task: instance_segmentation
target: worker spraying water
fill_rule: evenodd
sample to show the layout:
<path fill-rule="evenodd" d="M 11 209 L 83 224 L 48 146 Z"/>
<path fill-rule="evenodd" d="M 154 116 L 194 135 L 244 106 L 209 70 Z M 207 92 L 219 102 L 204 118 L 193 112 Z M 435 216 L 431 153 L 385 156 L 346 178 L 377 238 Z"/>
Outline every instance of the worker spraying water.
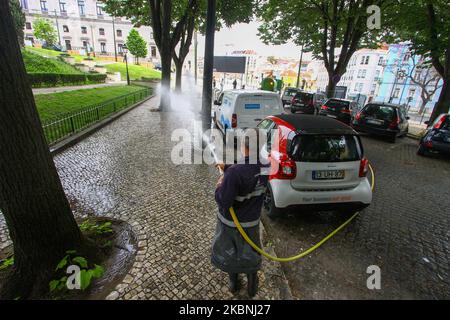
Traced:
<path fill-rule="evenodd" d="M 243 158 L 242 163 L 230 165 L 216 164 L 223 173 L 216 184 L 215 199 L 219 208 L 217 225 L 212 247 L 212 264 L 221 270 L 228 273 L 230 282 L 230 291 L 235 294 L 240 288 L 239 274 L 247 274 L 248 294 L 251 298 L 256 295 L 258 288 L 258 271 L 261 267 L 261 255 L 251 247 L 241 235 L 229 212 L 229 208 L 233 207 L 241 225 L 252 241 L 260 246 L 260 240 L 259 225 L 263 199 L 267 184 L 268 176 L 261 173 L 264 166 L 260 163 L 258 153 L 250 156 L 250 143 L 254 141 L 244 134 L 241 143 L 241 151 Z M 259 150 L 259 135 L 256 134 L 257 150 Z"/>

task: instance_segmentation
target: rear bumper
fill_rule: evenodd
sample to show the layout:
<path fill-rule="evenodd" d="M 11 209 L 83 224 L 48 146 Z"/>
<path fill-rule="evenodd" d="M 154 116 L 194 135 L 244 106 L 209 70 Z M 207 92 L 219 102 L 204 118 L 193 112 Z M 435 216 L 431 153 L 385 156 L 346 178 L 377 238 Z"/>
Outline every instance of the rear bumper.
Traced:
<path fill-rule="evenodd" d="M 358 131 L 381 136 L 390 137 L 396 136 L 398 135 L 400 131 L 399 130 L 395 130 L 382 128 L 376 128 L 364 125 L 363 125 L 353 122 L 352 125 L 353 128 Z"/>
<path fill-rule="evenodd" d="M 330 113 L 323 111 L 319 111 L 319 115 L 326 116 L 327 116 L 331 115 L 337 117 L 334 119 L 336 119 L 347 124 L 350 124 L 351 122 L 351 116 L 348 114 L 343 113 L 335 114 Z"/>
<path fill-rule="evenodd" d="M 300 106 L 293 104 L 291 104 L 291 111 L 296 112 L 298 111 L 303 113 L 314 114 L 315 110 L 314 106 Z"/>
<path fill-rule="evenodd" d="M 302 191 L 292 188 L 290 180 L 280 180 L 274 179 L 269 182 L 271 187 L 276 207 L 281 208 L 285 208 L 292 206 L 326 207 L 328 206 L 332 207 L 349 205 L 350 206 L 357 204 L 363 207 L 368 206 L 372 201 L 372 192 L 371 187 L 367 178 L 364 178 L 355 188 L 346 190 L 316 191 Z"/>
<path fill-rule="evenodd" d="M 443 142 L 432 140 L 432 148 L 428 150 L 436 151 L 440 153 L 446 154 L 450 154 L 450 143 Z"/>

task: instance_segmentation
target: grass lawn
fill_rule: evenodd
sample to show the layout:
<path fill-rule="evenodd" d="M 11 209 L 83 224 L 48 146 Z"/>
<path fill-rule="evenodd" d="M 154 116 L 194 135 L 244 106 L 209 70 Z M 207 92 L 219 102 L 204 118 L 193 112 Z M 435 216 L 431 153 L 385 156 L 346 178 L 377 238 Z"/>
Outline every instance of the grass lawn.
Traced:
<path fill-rule="evenodd" d="M 25 65 L 27 72 L 32 73 L 50 73 L 73 74 L 82 74 L 82 72 L 68 64 L 58 60 L 44 57 L 40 55 L 27 50 L 23 50 L 22 55 Z"/>
<path fill-rule="evenodd" d="M 138 65 L 128 64 L 130 79 L 135 80 L 141 79 L 142 77 L 147 78 L 161 79 L 161 72 L 157 70 L 151 69 L 147 67 Z M 107 64 L 106 67 L 108 72 L 121 72 L 122 79 L 126 79 L 126 67 L 125 63 L 119 63 Z"/>
<path fill-rule="evenodd" d="M 47 94 L 35 95 L 35 100 L 40 117 L 43 122 L 50 119 L 63 115 L 63 114 L 75 112 L 88 106 L 95 104 L 99 104 L 105 101 L 134 92 L 142 90 L 143 88 L 139 86 L 134 86 L 119 86 L 103 87 L 91 89 L 86 89 Z"/>
<path fill-rule="evenodd" d="M 38 54 L 42 56 L 51 57 L 58 57 L 63 52 L 58 51 L 40 48 L 34 47 L 28 47 L 27 45 L 26 50 L 37 54 Z M 73 54 L 70 56 L 73 56 L 75 58 L 76 62 L 82 62 L 84 58 L 87 58 L 87 56 Z M 97 59 L 94 57 L 90 57 L 92 58 L 95 60 Z"/>

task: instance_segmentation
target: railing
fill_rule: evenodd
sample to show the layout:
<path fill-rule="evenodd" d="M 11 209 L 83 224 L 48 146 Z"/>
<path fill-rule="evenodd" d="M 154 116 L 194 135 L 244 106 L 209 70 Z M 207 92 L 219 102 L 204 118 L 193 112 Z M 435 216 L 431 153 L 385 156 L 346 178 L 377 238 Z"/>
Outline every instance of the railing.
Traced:
<path fill-rule="evenodd" d="M 62 140 L 67 137 L 76 133 L 104 119 L 108 116 L 117 112 L 123 110 L 132 105 L 143 100 L 147 97 L 151 95 L 151 88 L 144 88 L 144 89 L 112 99 L 105 101 L 100 104 L 89 106 L 77 112 L 66 114 L 60 117 L 43 122 L 43 128 L 48 144 L 51 145 Z"/>

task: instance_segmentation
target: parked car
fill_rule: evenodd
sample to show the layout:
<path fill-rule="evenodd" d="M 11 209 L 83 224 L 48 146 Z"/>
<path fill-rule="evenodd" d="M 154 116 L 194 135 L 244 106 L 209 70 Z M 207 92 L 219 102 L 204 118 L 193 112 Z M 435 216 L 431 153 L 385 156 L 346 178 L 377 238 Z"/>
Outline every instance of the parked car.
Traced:
<path fill-rule="evenodd" d="M 314 114 L 318 113 L 319 108 L 321 107 L 326 100 L 326 96 L 321 93 L 312 93 L 303 91 L 299 91 L 294 96 L 291 101 L 291 113 L 299 112 L 309 114 Z"/>
<path fill-rule="evenodd" d="M 359 112 L 357 114 L 352 122 L 352 126 L 357 130 L 371 134 L 387 137 L 391 142 L 395 143 L 397 137 L 406 136 L 409 128 L 408 117 L 405 110 L 402 106 L 398 105 L 382 103 L 369 103 Z"/>
<path fill-rule="evenodd" d="M 233 130 L 237 128 L 255 128 L 261 120 L 270 115 L 278 114 L 284 111 L 280 97 L 278 93 L 259 90 L 254 91 L 248 90 L 225 90 L 223 94 L 222 100 L 216 102 L 216 125 L 224 133 L 229 130 Z"/>
<path fill-rule="evenodd" d="M 356 108 L 356 102 L 348 100 L 341 99 L 335 98 L 331 98 L 326 101 L 319 111 L 319 115 L 327 116 L 338 120 L 348 125 L 352 124 L 351 123 L 352 117 L 352 110 Z"/>
<path fill-rule="evenodd" d="M 283 105 L 283 106 L 290 105 L 292 100 L 292 99 L 299 90 L 298 88 L 290 87 L 286 87 L 283 92 L 282 96 L 281 97 Z"/>
<path fill-rule="evenodd" d="M 286 114 L 267 117 L 257 127 L 268 130 L 267 142 L 261 149 L 261 159 L 270 162 L 271 166 L 268 187 L 264 201 L 264 206 L 269 217 L 275 217 L 281 215 L 286 208 L 298 207 L 300 212 L 307 211 L 322 211 L 335 210 L 346 213 L 355 212 L 369 206 L 372 200 L 372 192 L 370 184 L 367 178 L 368 168 L 368 160 L 364 156 L 362 144 L 358 133 L 348 126 L 332 118 L 307 115 L 299 115 Z M 271 146 L 279 146 L 278 150 L 273 150 Z"/>
<path fill-rule="evenodd" d="M 427 128 L 426 132 L 420 141 L 419 146 L 417 153 L 420 155 L 425 155 L 436 152 L 450 155 L 450 114 L 442 114 L 437 117 L 433 124 L 428 128 Z"/>

